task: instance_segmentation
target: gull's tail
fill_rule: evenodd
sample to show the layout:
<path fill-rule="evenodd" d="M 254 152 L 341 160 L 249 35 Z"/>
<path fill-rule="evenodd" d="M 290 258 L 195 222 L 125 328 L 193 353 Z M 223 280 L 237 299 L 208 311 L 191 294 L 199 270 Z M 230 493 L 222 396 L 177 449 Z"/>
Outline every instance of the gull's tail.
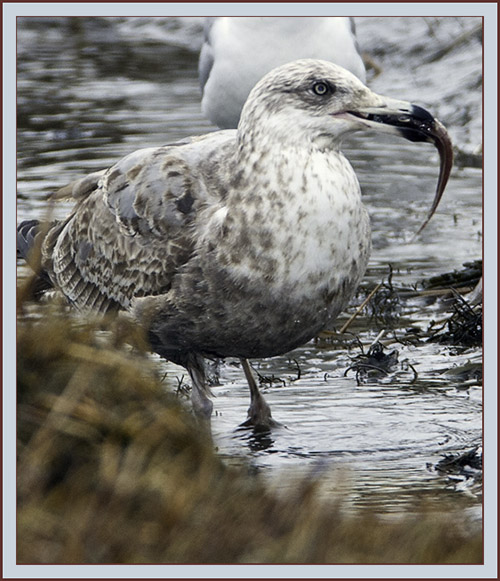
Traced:
<path fill-rule="evenodd" d="M 36 243 L 36 237 L 40 230 L 40 222 L 37 220 L 28 220 L 20 223 L 17 227 L 17 257 L 24 259 L 27 263 L 29 259 L 28 258 Z"/>
<path fill-rule="evenodd" d="M 23 259 L 32 269 L 36 275 L 35 294 L 40 294 L 53 287 L 53 285 L 47 272 L 41 266 L 41 244 L 47 231 L 46 225 L 42 225 L 38 220 L 28 220 L 20 223 L 17 227 L 17 258 Z"/>

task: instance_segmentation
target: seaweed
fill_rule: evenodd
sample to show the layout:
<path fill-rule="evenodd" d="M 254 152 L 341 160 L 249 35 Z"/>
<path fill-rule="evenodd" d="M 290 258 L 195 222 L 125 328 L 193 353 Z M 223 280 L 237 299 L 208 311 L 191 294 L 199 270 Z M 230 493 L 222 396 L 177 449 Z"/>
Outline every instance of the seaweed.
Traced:
<path fill-rule="evenodd" d="M 430 324 L 428 341 L 444 344 L 464 347 L 465 348 L 482 346 L 483 340 L 483 318 L 482 303 L 472 306 L 462 296 L 455 292 L 455 300 L 452 306 L 453 313 L 434 331 L 431 331 L 436 324 L 435 322 Z"/>
<path fill-rule="evenodd" d="M 358 385 L 372 381 L 376 381 L 383 377 L 389 376 L 398 369 L 405 371 L 411 370 L 413 374 L 412 384 L 417 379 L 418 375 L 414 367 L 410 364 L 408 360 L 399 361 L 399 353 L 396 349 L 386 353 L 386 348 L 378 340 L 382 332 L 377 339 L 371 345 L 367 353 L 364 353 L 364 349 L 360 341 L 359 343 L 362 353 L 352 358 L 353 364 L 348 367 L 344 372 L 344 376 L 347 376 L 348 372 L 352 370 L 356 372 L 356 380 Z"/>

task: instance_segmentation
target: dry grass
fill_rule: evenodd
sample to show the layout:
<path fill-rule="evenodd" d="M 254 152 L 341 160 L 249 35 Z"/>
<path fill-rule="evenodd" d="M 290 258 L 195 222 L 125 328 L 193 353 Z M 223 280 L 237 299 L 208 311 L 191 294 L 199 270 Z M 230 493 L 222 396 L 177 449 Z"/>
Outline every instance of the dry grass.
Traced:
<path fill-rule="evenodd" d="M 314 482 L 305 482 L 289 496 L 277 495 L 244 468 L 226 467 L 213 451 L 210 440 L 160 382 L 144 352 L 145 345 L 137 330 L 117 321 L 106 324 L 106 334 L 99 330 L 103 323 L 81 323 L 59 308 L 37 306 L 37 317 L 20 317 L 18 331 L 18 563 L 480 563 L 482 559 L 482 534 L 462 529 L 456 521 L 424 510 L 395 522 L 381 519 L 370 511 L 347 517 L 338 506 L 319 499 Z"/>

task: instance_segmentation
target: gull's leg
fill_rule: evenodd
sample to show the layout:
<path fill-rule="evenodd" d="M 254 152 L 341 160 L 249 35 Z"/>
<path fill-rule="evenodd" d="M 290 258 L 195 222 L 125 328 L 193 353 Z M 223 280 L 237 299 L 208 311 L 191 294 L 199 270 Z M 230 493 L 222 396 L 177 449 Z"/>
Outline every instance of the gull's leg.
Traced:
<path fill-rule="evenodd" d="M 196 418 L 204 424 L 210 425 L 210 419 L 212 412 L 213 404 L 209 397 L 211 394 L 206 382 L 205 376 L 204 361 L 202 357 L 195 355 L 191 355 L 188 360 L 186 366 L 192 381 L 191 401 Z"/>
<path fill-rule="evenodd" d="M 279 423 L 273 420 L 269 406 L 260 392 L 251 371 L 250 365 L 247 359 L 240 358 L 240 361 L 244 371 L 250 390 L 251 403 L 248 409 L 248 419 L 240 426 L 253 426 L 257 429 L 263 430 L 267 430 L 273 427 L 279 426 Z"/>

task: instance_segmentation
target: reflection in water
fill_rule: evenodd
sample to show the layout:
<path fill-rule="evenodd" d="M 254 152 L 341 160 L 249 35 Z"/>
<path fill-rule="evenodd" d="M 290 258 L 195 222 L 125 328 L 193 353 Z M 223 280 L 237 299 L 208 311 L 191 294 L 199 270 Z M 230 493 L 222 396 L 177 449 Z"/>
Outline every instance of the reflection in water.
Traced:
<path fill-rule="evenodd" d="M 371 505 L 392 513 L 412 504 L 416 497 L 431 501 L 443 510 L 472 510 L 480 515 L 479 494 L 458 495 L 449 490 L 447 477 L 426 467 L 436 465 L 444 456 L 469 450 L 481 442 L 482 389 L 479 382 L 471 383 L 459 374 L 449 374 L 449 369 L 482 364 L 478 349 L 456 354 L 453 348 L 435 344 L 404 342 L 404 330 L 389 330 L 385 339 L 403 339 L 397 346 L 400 362 L 405 360 L 419 373 L 416 381 L 410 367 L 373 382 L 357 385 L 353 372 L 344 377 L 355 353 L 326 342 L 311 343 L 286 356 L 255 363 L 262 374 L 283 380 L 266 386 L 264 390 L 276 420 L 287 426 L 267 434 L 235 429 L 246 417 L 248 390 L 242 371 L 229 360 L 221 369 L 221 385 L 213 388 L 215 394 L 214 439 L 222 457 L 236 459 L 244 455 L 254 468 L 285 485 L 281 475 L 304 477 L 305 471 L 318 470 L 324 476 L 324 494 L 335 494 L 339 474 L 347 474 L 352 506 Z M 195 19 L 22 18 L 18 20 L 18 219 L 40 218 L 47 210 L 46 195 L 88 172 L 99 170 L 139 147 L 160 145 L 215 129 L 201 115 L 197 70 L 197 48 L 201 43 L 201 27 Z M 481 171 L 476 167 L 456 168 L 437 213 L 417 240 L 411 240 L 427 212 L 434 193 L 439 166 L 434 148 L 366 135 L 352 137 L 343 149 L 357 171 L 372 222 L 374 251 L 364 283 L 373 285 L 386 278 L 392 265 L 392 285 L 407 288 L 432 275 L 462 267 L 462 263 L 481 257 Z M 480 19 L 435 19 L 430 36 L 428 22 L 421 18 L 359 19 L 356 25 L 362 49 L 378 59 L 382 72 L 376 77 L 369 71 L 369 85 L 379 93 L 418 102 L 440 117 L 461 149 L 472 153 L 481 141 L 481 47 L 474 31 Z M 441 317 L 437 303 L 414 303 L 408 303 L 398 325 L 426 328 L 432 319 Z M 367 350 L 380 330 L 375 320 L 366 327 L 353 327 Z M 161 363 L 174 390 L 179 371 L 168 364 Z M 434 60 L 435 51 L 450 46 L 456 38 L 470 39 Z M 64 215 L 70 206 L 64 202 L 56 213 Z M 19 266 L 19 277 L 26 276 L 26 267 Z"/>
<path fill-rule="evenodd" d="M 250 434 L 245 438 L 247 445 L 251 452 L 259 452 L 263 451 L 270 450 L 274 443 L 271 431 L 260 431 L 252 430 Z"/>

